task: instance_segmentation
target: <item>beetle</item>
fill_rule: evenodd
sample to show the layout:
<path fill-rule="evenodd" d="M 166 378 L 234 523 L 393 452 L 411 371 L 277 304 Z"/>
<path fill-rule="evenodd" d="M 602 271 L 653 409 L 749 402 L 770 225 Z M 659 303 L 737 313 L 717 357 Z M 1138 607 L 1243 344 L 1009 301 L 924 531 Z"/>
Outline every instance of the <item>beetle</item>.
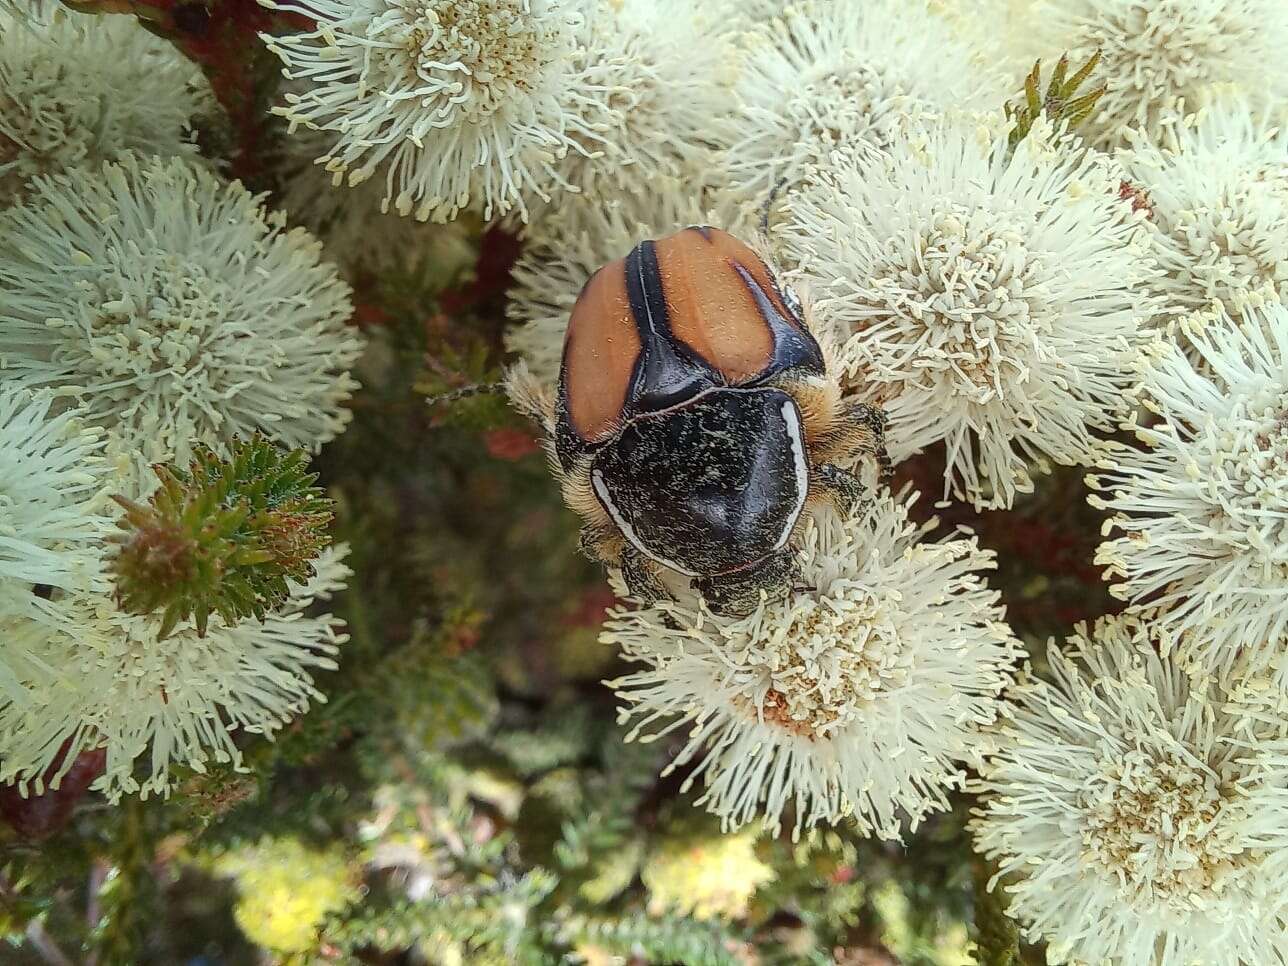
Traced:
<path fill-rule="evenodd" d="M 629 254 L 602 267 L 586 282 L 569 316 L 557 391 L 552 398 L 520 371 L 508 381 L 514 402 L 544 423 L 552 468 L 562 483 L 566 503 L 582 517 L 581 549 L 591 558 L 620 571 L 633 597 L 650 602 L 667 595 L 667 579 L 687 579 L 718 613 L 747 613 L 759 602 L 763 590 L 776 597 L 790 591 L 799 577 L 796 545 L 808 507 L 828 497 L 849 511 L 861 500 L 866 488 L 852 465 L 870 455 L 887 471 L 883 414 L 876 408 L 844 397 L 838 371 L 809 324 L 804 306 L 749 246 L 723 230 L 697 225 L 636 246 Z"/>

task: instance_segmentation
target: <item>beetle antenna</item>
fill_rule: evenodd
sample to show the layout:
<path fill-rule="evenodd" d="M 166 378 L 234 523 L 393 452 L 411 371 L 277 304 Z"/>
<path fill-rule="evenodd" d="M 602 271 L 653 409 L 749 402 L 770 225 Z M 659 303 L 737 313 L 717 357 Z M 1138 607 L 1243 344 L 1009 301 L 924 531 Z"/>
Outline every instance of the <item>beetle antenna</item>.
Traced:
<path fill-rule="evenodd" d="M 489 394 L 504 395 L 506 391 L 506 383 L 502 382 L 481 383 L 465 386 L 458 389 L 430 396 L 427 400 L 428 406 L 433 407 L 451 404 L 470 397 Z"/>
<path fill-rule="evenodd" d="M 771 209 L 778 196 L 786 184 L 788 179 L 784 176 L 777 181 L 771 189 L 761 210 L 760 225 L 761 234 L 767 239 L 769 235 L 769 218 Z"/>

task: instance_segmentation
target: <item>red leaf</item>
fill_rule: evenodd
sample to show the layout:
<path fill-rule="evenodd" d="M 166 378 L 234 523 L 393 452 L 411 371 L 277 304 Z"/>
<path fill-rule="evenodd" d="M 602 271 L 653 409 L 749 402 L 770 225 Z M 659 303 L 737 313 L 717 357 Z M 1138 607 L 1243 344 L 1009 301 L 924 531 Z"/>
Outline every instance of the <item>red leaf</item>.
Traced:
<path fill-rule="evenodd" d="M 98 776 L 102 774 L 106 760 L 106 749 L 99 749 L 81 752 L 62 779 L 57 789 L 47 788 L 43 794 L 30 794 L 25 798 L 21 796 L 16 785 L 0 785 L 0 814 L 20 836 L 32 840 L 43 839 L 62 829 L 70 820 L 75 806 Z M 51 780 L 63 763 L 61 757 L 45 774 L 46 783 Z M 64 753 L 69 743 L 64 744 Z"/>
<path fill-rule="evenodd" d="M 510 461 L 516 461 L 540 451 L 540 447 L 530 431 L 514 428 L 501 428 L 485 432 L 484 439 L 488 454 L 495 458 Z"/>

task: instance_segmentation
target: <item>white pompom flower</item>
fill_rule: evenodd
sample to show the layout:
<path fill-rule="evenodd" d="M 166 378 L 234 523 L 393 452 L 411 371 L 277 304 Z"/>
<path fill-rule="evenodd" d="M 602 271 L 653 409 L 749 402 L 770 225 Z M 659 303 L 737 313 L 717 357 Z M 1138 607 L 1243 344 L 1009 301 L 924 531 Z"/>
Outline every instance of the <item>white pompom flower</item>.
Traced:
<path fill-rule="evenodd" d="M 713 146 L 726 141 L 733 122 L 730 111 L 737 56 L 718 10 L 686 0 L 616 0 L 590 19 L 586 43 L 573 67 L 601 92 L 594 141 L 572 133 L 582 150 L 571 151 L 557 164 L 560 181 L 567 186 L 551 204 L 533 203 L 530 220 L 537 222 L 566 207 L 595 208 L 609 202 L 655 192 L 660 182 L 686 184 L 695 192 L 711 177 Z"/>
<path fill-rule="evenodd" d="M 1107 88 L 1086 126 L 1091 139 L 1104 148 L 1123 146 L 1135 135 L 1157 145 L 1170 144 L 1187 116 L 1234 88 L 1276 103 L 1288 96 L 1288 67 L 1281 53 L 1288 45 L 1288 22 L 1280 0 L 1045 0 L 1032 15 L 1036 44 L 1052 61 L 1065 52 L 1078 65 L 1098 51 L 1102 57 L 1093 82 Z"/>
<path fill-rule="evenodd" d="M 197 156 L 192 126 L 196 118 L 211 111 L 214 101 L 200 70 L 165 41 L 146 31 L 132 16 L 87 16 L 70 12 L 60 5 L 32 1 L 22 10 L 0 8 L 0 157 L 0 203 L 21 195 L 32 177 L 80 165 L 95 165 L 134 149 L 161 156 Z"/>
<path fill-rule="evenodd" d="M 746 34 L 730 124 L 719 129 L 731 135 L 722 145 L 717 169 L 732 197 L 754 208 L 764 203 L 777 183 L 795 184 L 811 165 L 825 162 L 833 150 L 885 149 L 904 140 L 906 127 L 915 120 L 974 110 L 997 113 L 1008 94 L 1001 80 L 952 29 L 951 25 L 919 0 L 866 0 L 860 4 L 812 0 L 789 8 L 779 17 Z"/>
<path fill-rule="evenodd" d="M 587 11 L 573 0 L 262 0 L 269 6 L 303 15 L 317 24 L 311 31 L 262 39 L 284 64 L 284 75 L 303 89 L 287 91 L 284 105 L 274 109 L 292 123 L 328 132 L 333 143 L 318 159 L 340 181 L 356 184 L 380 172 L 385 181 L 384 200 L 401 214 L 443 222 L 467 207 L 479 208 L 488 219 L 514 208 L 525 214 L 530 197 L 546 200 L 563 184 L 556 168 L 566 155 L 599 143 L 602 104 L 608 94 L 586 70 Z"/>
<path fill-rule="evenodd" d="M 107 471 L 101 432 L 83 425 L 76 410 L 51 414 L 52 398 L 48 393 L 35 394 L 11 387 L 0 387 L 0 643 L 0 693 L 13 701 L 25 700 L 15 664 L 18 646 L 8 629 L 19 621 L 43 625 L 65 623 L 66 615 L 48 599 L 56 593 L 107 589 L 101 565 L 104 538 L 112 526 L 107 506 Z"/>
<path fill-rule="evenodd" d="M 1093 504 L 1112 513 L 1105 530 L 1119 534 L 1101 545 L 1096 558 L 1115 582 L 1111 592 L 1140 606 L 1163 608 L 1159 621 L 1173 639 L 1185 633 L 1186 652 L 1216 667 L 1227 668 L 1240 656 L 1262 665 L 1283 650 L 1288 631 L 1288 308 L 1276 303 L 1235 319 L 1223 313 L 1191 328 L 1190 353 L 1173 343 L 1160 340 L 1143 360 L 1141 400 L 1146 411 L 1131 425 L 1141 445 L 1107 447 L 1100 474 L 1090 477 Z"/>
<path fill-rule="evenodd" d="M 1167 308 L 1177 315 L 1209 309 L 1214 303 L 1234 314 L 1266 300 L 1288 297 L 1288 194 L 1288 133 L 1276 128 L 1265 111 L 1251 107 L 1244 99 L 1226 98 L 1202 112 L 1196 122 L 1179 128 L 1173 149 L 1139 142 L 1121 156 L 1133 186 L 1145 192 L 1141 199 L 1148 209 L 1155 254 L 1163 271 L 1158 286 Z"/>
<path fill-rule="evenodd" d="M 1032 471 L 1050 461 L 1069 466 L 1089 460 L 1095 430 L 1112 429 L 1132 378 L 1131 363 L 1153 309 L 1146 284 L 1154 275 L 1139 214 L 1119 198 L 1120 177 L 1110 162 L 1040 120 L 1011 156 L 1006 137 L 954 122 L 932 125 L 876 156 L 837 156 L 785 203 L 780 249 L 811 289 L 818 314 L 839 326 L 857 393 L 886 408 L 891 454 L 896 460 L 937 442 L 947 449 L 946 491 L 981 506 L 1010 507 L 1017 493 L 1032 491 Z"/>
<path fill-rule="evenodd" d="M 268 213 L 240 183 L 229 184 L 182 159 L 144 159 L 129 155 L 96 169 L 37 179 L 27 202 L 0 213 L 0 369 L 7 381 L 23 387 L 45 387 L 83 402 L 85 419 L 110 431 L 124 451 L 143 464 L 160 461 L 187 463 L 194 440 L 224 452 L 229 439 L 261 432 L 284 446 L 314 448 L 340 432 L 350 416 L 342 405 L 356 385 L 348 373 L 363 343 L 348 321 L 351 295 L 331 265 L 320 261 L 320 244 L 304 230 L 285 230 L 283 215 Z"/>
<path fill-rule="evenodd" d="M 340 623 L 330 615 L 306 616 L 306 609 L 341 588 L 350 571 L 342 564 L 343 546 L 327 552 L 315 562 L 316 576 L 304 584 L 290 583 L 290 598 L 262 622 L 247 619 L 229 628 L 215 617 L 202 638 L 188 620 L 161 640 L 162 615 L 137 616 L 119 610 L 106 594 L 71 594 L 56 603 L 70 616 L 62 628 L 27 620 L 9 620 L 4 626 L 6 649 L 25 691 L 21 701 L 0 693 L 0 782 L 16 783 L 23 794 L 55 786 L 80 752 L 100 748 L 106 751 L 106 770 L 93 786 L 115 800 L 122 794 L 166 793 L 172 782 L 172 769 L 182 765 L 202 772 L 212 761 L 240 766 L 241 754 L 234 737 L 242 733 L 271 736 L 315 701 L 325 700 L 310 676 L 318 669 L 333 669 L 338 648 L 346 639 Z"/>
<path fill-rule="evenodd" d="M 105 465 L 101 432 L 84 425 L 77 410 L 52 413 L 53 396 L 5 386 L 0 387 L 0 596 L 29 597 L 36 586 L 67 591 L 101 587 L 101 541 L 110 529 L 105 492 Z"/>
<path fill-rule="evenodd" d="M 981 574 L 995 565 L 973 537 L 923 543 L 926 529 L 909 523 L 907 505 L 884 496 L 869 511 L 848 520 L 829 513 L 809 522 L 802 543 L 803 587 L 784 601 L 764 603 L 746 617 L 718 616 L 693 597 L 611 612 L 600 639 L 621 646 L 624 657 L 642 668 L 614 682 L 632 739 L 655 740 L 679 730 L 687 731 L 685 743 L 670 768 L 693 766 L 686 785 L 701 779 L 707 788 L 700 801 L 732 828 L 759 818 L 773 830 L 794 810 L 795 831 L 852 817 L 861 832 L 896 839 L 905 824 L 914 829 L 927 813 L 948 808 L 948 794 L 964 780 L 959 762 L 975 755 L 978 729 L 992 722 L 1019 646 L 1004 621 L 1003 609 Z"/>
<path fill-rule="evenodd" d="M 1209 677 L 1192 675 L 1180 663 L 1157 653 L 1160 642 L 1149 625 L 1127 616 L 1101 621 L 1090 631 L 1080 626 L 1068 651 L 1050 650 L 1051 684 L 1026 673 L 1012 691 L 998 746 L 972 789 L 984 797 L 972 825 L 979 849 L 998 863 L 1010 911 L 1031 941 L 1046 940 L 1051 963 L 1175 966 L 1239 966 L 1282 962 L 1288 947 L 1283 897 L 1288 885 L 1288 732 L 1281 714 L 1257 719 L 1234 706 Z"/>
<path fill-rule="evenodd" d="M 731 211 L 729 205 L 714 207 L 707 195 L 687 181 L 654 180 L 636 194 L 593 205 L 567 205 L 532 226 L 527 233 L 524 250 L 514 268 L 507 312 L 511 319 L 521 324 L 506 333 L 506 347 L 526 361 L 533 376 L 551 387 L 558 381 L 565 333 L 572 308 L 588 279 L 605 264 L 623 257 L 643 240 L 661 238 L 692 225 L 710 224 L 742 237 L 749 237 L 747 221 Z"/>

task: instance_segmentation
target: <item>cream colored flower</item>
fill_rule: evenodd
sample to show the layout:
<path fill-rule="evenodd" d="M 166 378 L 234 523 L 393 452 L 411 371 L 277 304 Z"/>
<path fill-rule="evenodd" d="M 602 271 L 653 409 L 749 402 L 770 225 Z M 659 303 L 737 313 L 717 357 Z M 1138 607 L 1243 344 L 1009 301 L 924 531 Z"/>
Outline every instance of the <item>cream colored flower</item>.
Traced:
<path fill-rule="evenodd" d="M 1093 141 L 1105 148 L 1123 146 L 1136 131 L 1147 141 L 1162 146 L 1171 142 L 1184 118 L 1233 87 L 1274 104 L 1288 96 L 1288 66 L 1281 55 L 1288 43 L 1288 21 L 1280 0 L 1044 0 L 1032 15 L 1038 45 L 1051 61 L 1065 52 L 1079 65 L 1099 50 L 1101 57 L 1095 80 L 1107 88 L 1087 126 Z"/>
<path fill-rule="evenodd" d="M 1036 60 L 1042 59 L 1045 77 L 1055 61 L 1048 58 L 1050 53 L 1034 41 L 1036 12 L 1041 0 L 929 0 L 929 7 L 952 25 L 953 31 L 996 71 L 1004 77 L 1007 88 L 1005 99 L 1016 100 L 1022 91 L 1024 78 L 1032 69 Z"/>
<path fill-rule="evenodd" d="M 1011 915 L 1019 919 L 1030 941 L 1046 941 L 1051 963 L 1171 966 L 1242 966 L 1283 962 L 1288 934 L 1283 896 L 1288 886 L 1288 735 L 1282 715 L 1258 720 L 1229 705 L 1213 679 L 1189 674 L 1177 660 L 1159 656 L 1160 639 L 1151 626 L 1129 617 L 1105 620 L 1071 638 L 1068 652 L 1050 651 L 1051 684 L 1027 674 L 1010 693 L 1011 705 L 999 733 L 1000 747 L 987 763 L 974 790 L 985 797 L 973 823 L 979 849 L 998 861 Z"/>
<path fill-rule="evenodd" d="M 11 387 L 0 387 L 0 696 L 15 703 L 27 700 L 22 682 L 31 671 L 44 675 L 54 669 L 29 665 L 23 646 L 24 628 L 30 624 L 32 633 L 45 633 L 49 627 L 67 626 L 68 616 L 48 598 L 57 593 L 88 590 L 103 591 L 107 586 L 101 567 L 103 538 L 112 526 L 105 508 L 107 475 L 101 433 L 83 425 L 76 410 L 51 415 L 51 395 L 35 394 Z"/>
<path fill-rule="evenodd" d="M 751 25 L 763 22 L 782 15 L 792 3 L 792 0 L 713 0 L 711 6 L 719 12 L 722 18 L 731 30 L 741 30 Z"/>
<path fill-rule="evenodd" d="M 48 393 L 35 394 L 9 386 L 0 386 L 0 599 L 31 597 L 34 586 L 65 591 L 103 586 L 100 572 L 101 542 L 111 526 L 105 503 L 105 474 L 101 432 L 84 425 L 77 410 L 51 414 L 52 396 Z"/>
<path fill-rule="evenodd" d="M 341 562 L 344 548 L 329 551 L 316 562 L 317 575 L 305 585 L 292 584 L 290 600 L 260 623 L 251 619 L 228 628 L 214 618 L 204 638 L 186 621 L 167 637 L 158 640 L 162 614 L 137 616 L 118 610 L 108 595 L 87 593 L 70 594 L 55 603 L 67 612 L 68 620 L 59 628 L 30 620 L 10 620 L 3 626 L 6 653 L 25 692 L 20 701 L 0 692 L 0 782 L 17 782 L 21 790 L 42 791 L 45 771 L 56 764 L 53 787 L 82 750 L 106 748 L 106 769 L 93 786 L 114 799 L 125 793 L 166 793 L 172 782 L 172 767 L 183 765 L 201 772 L 211 761 L 240 765 L 242 755 L 234 736 L 245 733 L 271 736 L 315 700 L 325 700 L 310 678 L 315 669 L 334 669 L 337 647 L 347 639 L 339 622 L 328 614 L 305 617 L 305 610 L 342 587 L 349 571 Z"/>
<path fill-rule="evenodd" d="M 1203 325 L 1191 320 L 1189 351 L 1161 339 L 1142 361 L 1142 413 L 1131 426 L 1140 445 L 1107 447 L 1099 464 L 1103 471 L 1088 480 L 1097 492 L 1091 503 L 1112 513 L 1105 532 L 1119 534 L 1101 544 L 1095 560 L 1105 566 L 1113 593 L 1142 607 L 1163 608 L 1159 620 L 1170 646 L 1183 636 L 1187 656 L 1226 670 L 1240 657 L 1262 666 L 1283 652 L 1288 630 L 1288 308 L 1276 303 L 1234 319 L 1222 312 Z"/>
<path fill-rule="evenodd" d="M 1112 429 L 1132 379 L 1131 363 L 1153 309 L 1146 285 L 1154 276 L 1138 214 L 1119 198 L 1120 176 L 1108 161 L 1040 121 L 1012 156 L 1003 135 L 955 122 L 935 124 L 870 157 L 838 156 L 784 203 L 785 220 L 779 227 L 780 249 L 811 290 L 817 314 L 839 325 L 857 393 L 885 407 L 894 459 L 941 442 L 948 453 L 945 491 L 987 507 L 1005 507 L 1033 487 L 1032 472 L 1048 461 L 1069 465 L 1089 460 L 1095 431 Z"/>
<path fill-rule="evenodd" d="M 287 138 L 274 168 L 278 185 L 277 204 L 294 223 L 302 226 L 322 240 L 326 258 L 336 264 L 353 284 L 387 281 L 435 290 L 464 278 L 478 260 L 477 219 L 462 218 L 446 224 L 426 223 L 400 216 L 394 211 L 382 210 L 383 179 L 375 176 L 353 187 L 332 185 L 332 176 L 312 160 L 325 151 L 326 133 L 303 129 Z"/>
<path fill-rule="evenodd" d="M 785 815 L 794 811 L 795 830 L 852 817 L 862 832 L 895 839 L 905 824 L 914 829 L 926 813 L 947 807 L 947 793 L 963 781 L 959 762 L 975 754 L 977 728 L 992 723 L 1018 647 L 982 574 L 994 563 L 973 537 L 923 543 L 924 530 L 908 521 L 907 505 L 884 498 L 853 520 L 830 515 L 809 522 L 803 541 L 801 587 L 785 601 L 765 602 L 746 618 L 718 617 L 693 597 L 611 612 L 601 637 L 641 669 L 612 682 L 623 704 L 621 718 L 632 724 L 631 739 L 654 740 L 681 730 L 687 737 L 671 768 L 692 767 L 686 786 L 700 780 L 707 788 L 699 801 L 734 828 L 760 817 L 767 828 L 777 829 Z"/>
<path fill-rule="evenodd" d="M 98 169 L 38 179 L 26 203 L 0 213 L 0 366 L 7 381 L 22 387 L 45 387 L 83 402 L 85 419 L 110 431 L 122 451 L 138 464 L 172 460 L 185 466 L 194 440 L 222 450 L 231 438 L 259 431 L 285 446 L 314 448 L 340 432 L 350 416 L 342 405 L 356 385 L 348 374 L 363 342 L 347 321 L 351 312 L 349 289 L 320 257 L 320 244 L 304 230 L 284 230 L 284 216 L 268 213 L 240 183 L 228 184 L 183 159 L 147 159 L 127 155 Z"/>
<path fill-rule="evenodd" d="M 287 0 L 263 3 L 317 21 L 313 31 L 262 38 L 285 65 L 284 74 L 303 90 L 286 92 L 286 103 L 274 110 L 292 123 L 327 132 L 331 144 L 319 159 L 340 183 L 357 184 L 380 172 L 384 180 L 384 202 L 405 216 L 446 221 L 466 207 L 479 208 L 487 219 L 515 208 L 524 213 L 531 198 L 545 200 L 563 184 L 557 168 L 568 153 L 598 150 L 605 92 L 586 65 L 587 11 L 596 6 L 572 0 Z"/>
<path fill-rule="evenodd" d="M 585 209 L 587 219 L 605 204 L 624 200 L 627 204 L 657 192 L 661 184 L 683 185 L 684 190 L 697 196 L 712 176 L 713 146 L 726 142 L 736 120 L 731 116 L 732 86 L 738 59 L 719 8 L 689 0 L 619 0 L 601 5 L 601 13 L 590 16 L 586 43 L 573 67 L 601 92 L 594 139 L 572 133 L 581 150 L 570 151 L 557 165 L 560 180 L 569 187 L 549 204 L 534 202 L 530 220 L 538 221 L 571 207 Z"/>
<path fill-rule="evenodd" d="M 146 31 L 132 16 L 88 16 L 70 12 L 60 4 L 31 0 L 20 9 L 0 7 L 0 192 L 0 204 L 24 193 L 32 176 L 52 173 L 77 165 L 95 165 L 134 149 L 161 156 L 197 157 L 191 125 L 195 118 L 212 110 L 214 101 L 200 70 L 169 43 Z"/>
<path fill-rule="evenodd" d="M 833 150 L 885 149 L 904 140 L 906 127 L 915 120 L 974 110 L 999 112 L 1007 93 L 1000 76 L 983 63 L 944 19 L 932 13 L 921 0 L 867 0 L 857 3 L 809 0 L 787 7 L 781 18 L 764 23 L 746 35 L 732 114 L 716 171 L 732 198 L 754 209 L 764 204 L 776 183 L 795 184 L 811 165 L 826 163 Z"/>
<path fill-rule="evenodd" d="M 1254 109 L 1244 100 L 1226 98 L 1203 111 L 1197 121 L 1177 130 L 1175 147 L 1166 149 L 1142 142 L 1121 154 L 1127 173 L 1148 211 L 1155 256 L 1163 270 L 1157 285 L 1170 315 L 1183 315 L 1217 305 L 1232 313 L 1288 295 L 1288 198 L 1288 135 L 1276 127 L 1266 111 Z"/>

